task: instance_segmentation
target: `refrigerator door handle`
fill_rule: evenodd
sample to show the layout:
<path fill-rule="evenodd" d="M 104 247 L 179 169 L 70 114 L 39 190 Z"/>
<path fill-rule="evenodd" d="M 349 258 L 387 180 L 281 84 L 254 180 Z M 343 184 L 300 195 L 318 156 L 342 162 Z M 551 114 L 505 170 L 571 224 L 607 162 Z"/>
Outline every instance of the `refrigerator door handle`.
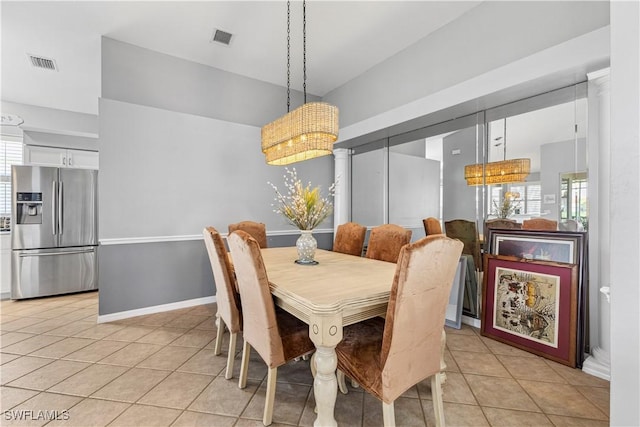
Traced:
<path fill-rule="evenodd" d="M 57 235 L 57 199 L 58 201 L 57 194 L 58 194 L 57 189 L 57 182 L 53 180 L 52 185 L 52 202 L 53 200 L 52 207 L 52 225 L 53 235 Z"/>
<path fill-rule="evenodd" d="M 96 250 L 92 248 L 90 249 L 79 250 L 65 251 L 53 252 L 37 253 L 27 252 L 29 253 L 21 252 L 19 254 L 20 257 L 40 257 L 44 256 L 65 255 L 70 255 L 86 253 L 90 253 Z"/>
<path fill-rule="evenodd" d="M 58 184 L 58 195 L 57 199 L 58 209 L 58 234 L 62 235 L 63 233 L 63 212 L 64 208 L 63 203 L 63 183 L 61 180 Z"/>

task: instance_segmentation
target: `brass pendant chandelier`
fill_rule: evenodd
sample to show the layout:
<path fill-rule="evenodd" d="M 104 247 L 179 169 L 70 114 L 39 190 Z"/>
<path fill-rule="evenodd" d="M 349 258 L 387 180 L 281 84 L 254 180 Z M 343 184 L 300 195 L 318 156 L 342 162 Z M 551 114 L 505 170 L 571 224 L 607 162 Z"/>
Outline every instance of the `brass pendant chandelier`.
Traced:
<path fill-rule="evenodd" d="M 261 134 L 261 146 L 267 163 L 273 165 L 284 165 L 330 154 L 333 152 L 333 144 L 338 138 L 338 108 L 327 103 L 321 102 L 306 102 L 306 2 L 303 0 L 303 80 L 304 104 L 290 112 L 290 1 L 287 2 L 287 114 L 262 127 Z"/>
<path fill-rule="evenodd" d="M 525 181 L 530 172 L 530 159 L 526 158 L 510 159 L 506 161 L 506 117 L 504 120 L 504 154 L 505 160 L 501 161 L 491 162 L 484 164 L 476 164 L 466 165 L 464 175 L 467 185 L 471 186 L 513 183 Z"/>

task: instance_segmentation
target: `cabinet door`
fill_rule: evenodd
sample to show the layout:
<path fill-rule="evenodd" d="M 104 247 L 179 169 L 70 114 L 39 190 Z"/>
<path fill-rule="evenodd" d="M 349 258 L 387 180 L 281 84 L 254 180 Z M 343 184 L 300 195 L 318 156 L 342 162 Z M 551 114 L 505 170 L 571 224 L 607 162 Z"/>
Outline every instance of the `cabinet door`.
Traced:
<path fill-rule="evenodd" d="M 66 150 L 57 148 L 36 146 L 24 145 L 24 165 L 31 165 L 54 166 L 58 167 L 61 166 L 66 166 L 67 161 L 66 156 Z"/>
<path fill-rule="evenodd" d="M 67 152 L 67 167 L 75 168 L 88 169 L 99 169 L 99 153 L 94 151 L 79 150 L 75 150 L 69 149 Z"/>

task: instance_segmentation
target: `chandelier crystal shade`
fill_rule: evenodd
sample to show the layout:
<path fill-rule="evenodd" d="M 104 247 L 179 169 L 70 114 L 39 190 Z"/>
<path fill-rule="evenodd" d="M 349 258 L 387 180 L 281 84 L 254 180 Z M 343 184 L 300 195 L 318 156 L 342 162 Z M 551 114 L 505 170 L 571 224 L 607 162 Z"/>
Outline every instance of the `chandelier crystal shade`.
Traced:
<path fill-rule="evenodd" d="M 285 165 L 330 154 L 333 152 L 333 143 L 338 139 L 338 108 L 327 103 L 319 102 L 306 102 L 306 2 L 303 0 L 303 78 L 304 104 L 292 111 L 289 110 L 290 106 L 290 0 L 287 4 L 287 114 L 262 127 L 261 132 L 261 147 L 268 165 Z"/>
<path fill-rule="evenodd" d="M 465 178 L 469 186 L 500 184 L 519 182 L 524 182 L 530 171 L 530 159 L 521 158 L 519 159 L 511 159 L 502 161 L 492 162 L 485 164 L 474 164 L 465 166 Z"/>
<path fill-rule="evenodd" d="M 284 165 L 330 154 L 333 150 L 333 143 L 337 140 L 338 132 L 338 108 L 329 104 L 321 102 L 308 102 L 263 127 L 261 131 L 262 151 L 265 155 L 267 163 L 273 165 Z"/>

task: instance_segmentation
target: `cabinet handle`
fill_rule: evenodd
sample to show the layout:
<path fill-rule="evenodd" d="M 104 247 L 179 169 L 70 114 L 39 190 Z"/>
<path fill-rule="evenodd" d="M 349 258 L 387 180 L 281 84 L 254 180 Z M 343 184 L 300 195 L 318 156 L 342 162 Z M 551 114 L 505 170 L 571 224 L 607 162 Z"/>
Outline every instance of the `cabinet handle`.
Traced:
<path fill-rule="evenodd" d="M 62 163 L 65 167 L 66 165 L 66 157 L 63 156 L 62 159 Z"/>
<path fill-rule="evenodd" d="M 72 166 L 72 158 L 71 154 L 68 158 L 68 165 L 71 166 Z"/>

